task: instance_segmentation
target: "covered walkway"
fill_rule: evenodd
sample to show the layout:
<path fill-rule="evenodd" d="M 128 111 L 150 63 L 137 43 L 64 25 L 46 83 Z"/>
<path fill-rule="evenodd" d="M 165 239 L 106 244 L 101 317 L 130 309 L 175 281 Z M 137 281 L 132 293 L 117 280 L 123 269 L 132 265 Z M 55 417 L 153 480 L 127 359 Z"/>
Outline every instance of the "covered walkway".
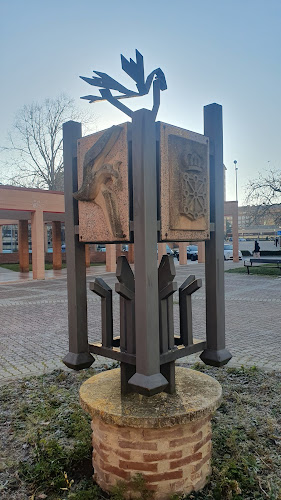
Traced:
<path fill-rule="evenodd" d="M 38 189 L 22 188 L 11 186 L 0 186 L 0 226 L 11 224 L 18 224 L 18 235 L 19 257 L 20 269 L 22 273 L 29 273 L 29 267 L 28 223 L 31 223 L 32 257 L 32 267 L 33 279 L 45 279 L 45 227 L 47 223 L 52 223 L 53 245 L 53 270 L 61 269 L 62 265 L 61 244 L 61 224 L 65 219 L 64 210 L 64 193 Z M 0 241 L 0 253 L 2 250 L 2 241 Z"/>

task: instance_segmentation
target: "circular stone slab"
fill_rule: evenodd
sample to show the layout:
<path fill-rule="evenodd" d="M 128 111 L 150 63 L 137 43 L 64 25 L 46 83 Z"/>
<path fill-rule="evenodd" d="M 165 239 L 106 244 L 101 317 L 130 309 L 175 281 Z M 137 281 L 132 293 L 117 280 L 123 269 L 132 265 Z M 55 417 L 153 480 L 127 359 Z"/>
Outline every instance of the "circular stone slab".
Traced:
<path fill-rule="evenodd" d="M 80 391 L 80 401 L 82 408 L 93 417 L 98 417 L 106 423 L 125 427 L 157 428 L 164 427 L 171 427 L 177 424 L 183 424 L 211 414 L 217 409 L 220 403 L 222 392 L 221 385 L 214 379 L 200 372 L 182 367 L 176 367 L 176 394 L 168 394 L 163 392 L 152 397 L 148 397 L 133 393 L 123 396 L 121 395 L 120 378 L 120 368 L 103 372 L 92 377 L 82 384 Z"/>

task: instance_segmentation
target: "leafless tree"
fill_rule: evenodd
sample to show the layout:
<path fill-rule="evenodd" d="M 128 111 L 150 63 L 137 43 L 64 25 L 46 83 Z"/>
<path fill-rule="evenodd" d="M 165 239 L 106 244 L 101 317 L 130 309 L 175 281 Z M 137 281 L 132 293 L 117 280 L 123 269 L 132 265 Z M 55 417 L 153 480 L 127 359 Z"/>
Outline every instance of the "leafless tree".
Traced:
<path fill-rule="evenodd" d="M 82 120 L 81 115 L 76 111 L 73 100 L 65 95 L 61 95 L 55 99 L 47 99 L 42 103 L 33 103 L 30 105 L 26 105 L 17 113 L 13 127 L 8 137 L 8 145 L 1 148 L 5 156 L 4 164 L 5 172 L 5 182 L 15 185 L 27 187 L 36 187 L 53 190 L 63 190 L 63 166 L 62 143 L 62 124 L 69 120 Z"/>
<path fill-rule="evenodd" d="M 270 217 L 274 220 L 275 224 L 281 225 L 281 210 L 278 206 L 281 202 L 281 171 L 275 169 L 271 169 L 262 174 L 260 173 L 256 179 L 250 181 L 247 186 L 247 194 L 246 203 L 252 206 L 252 221 L 257 223 L 265 217 Z"/>

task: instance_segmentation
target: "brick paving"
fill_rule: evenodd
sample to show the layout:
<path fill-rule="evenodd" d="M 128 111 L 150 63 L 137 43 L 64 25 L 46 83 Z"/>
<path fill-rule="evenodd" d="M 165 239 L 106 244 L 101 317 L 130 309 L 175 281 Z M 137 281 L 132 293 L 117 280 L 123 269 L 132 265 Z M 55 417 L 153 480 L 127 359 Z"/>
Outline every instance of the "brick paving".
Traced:
<path fill-rule="evenodd" d="M 20 378 L 32 374 L 40 374 L 58 368 L 66 369 L 61 360 L 68 350 L 67 315 L 67 294 L 65 273 L 50 276 L 57 279 L 48 279 L 44 281 L 24 281 L 12 282 L 7 272 L 5 283 L 0 283 L 0 382 L 5 382 L 16 377 Z M 280 328 L 281 322 L 281 278 L 270 278 L 261 276 L 232 274 L 225 273 L 226 304 L 226 328 L 227 346 L 233 356 L 229 366 L 255 366 L 269 370 L 281 370 L 280 354 L 281 336 Z M 177 281 L 179 286 L 190 273 L 203 280 L 203 287 L 193 295 L 193 316 L 195 337 L 204 338 L 205 326 L 204 264 L 191 263 L 187 266 L 177 266 Z M 100 299 L 88 290 L 89 341 L 100 340 Z M 87 282 L 91 281 L 95 275 L 100 275 L 114 289 L 115 275 L 105 272 L 105 268 L 102 266 L 88 270 Z M 118 314 L 119 310 L 119 297 L 114 293 L 114 313 L 115 335 L 119 330 Z M 175 303 L 175 331 L 179 329 L 178 307 Z M 180 361 L 193 362 L 199 358 L 197 354 Z M 227 262 L 226 267 L 241 265 Z M 99 358 L 96 362 L 104 362 L 104 358 Z M 174 302 L 178 302 L 178 297 L 175 293 Z"/>

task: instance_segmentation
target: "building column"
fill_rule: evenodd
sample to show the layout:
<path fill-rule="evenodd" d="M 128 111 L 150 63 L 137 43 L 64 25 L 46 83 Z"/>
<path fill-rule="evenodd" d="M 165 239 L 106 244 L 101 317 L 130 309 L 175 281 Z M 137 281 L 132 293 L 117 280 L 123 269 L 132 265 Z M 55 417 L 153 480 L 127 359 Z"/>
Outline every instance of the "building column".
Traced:
<path fill-rule="evenodd" d="M 90 266 L 90 246 L 89 244 L 85 244 L 85 259 L 86 267 L 89 268 Z"/>
<path fill-rule="evenodd" d="M 3 247 L 2 232 L 2 227 L 4 226 L 0 225 L 0 253 L 4 252 L 3 251 Z"/>
<path fill-rule="evenodd" d="M 129 244 L 128 247 L 128 261 L 130 264 L 134 263 L 134 244 Z"/>
<path fill-rule="evenodd" d="M 163 256 L 166 255 L 167 255 L 166 243 L 158 243 L 158 265 L 161 261 Z"/>
<path fill-rule="evenodd" d="M 187 263 L 187 243 L 185 242 L 179 242 L 179 264 L 182 265 L 186 265 Z"/>
<path fill-rule="evenodd" d="M 200 241 L 202 242 L 198 242 L 198 263 L 205 263 L 205 241 Z"/>
<path fill-rule="evenodd" d="M 235 205 L 232 216 L 232 228 L 233 248 L 233 262 L 239 262 L 239 249 L 238 220 L 238 202 L 235 202 Z"/>
<path fill-rule="evenodd" d="M 107 244 L 106 247 L 106 271 L 109 272 L 116 272 L 116 245 L 114 244 Z"/>
<path fill-rule="evenodd" d="M 19 258 L 20 272 L 29 272 L 29 256 L 28 233 L 28 220 L 19 220 L 18 229 L 18 244 Z"/>
<path fill-rule="evenodd" d="M 118 257 L 123 254 L 122 248 L 122 244 L 119 244 L 119 243 L 115 245 L 116 251 L 116 260 L 117 262 Z"/>
<path fill-rule="evenodd" d="M 59 221 L 53 221 L 52 224 L 52 235 L 53 257 L 53 270 L 61 270 L 62 268 L 62 263 L 61 242 L 61 222 Z"/>
<path fill-rule="evenodd" d="M 33 279 L 45 279 L 45 264 L 44 241 L 44 233 L 43 210 L 37 210 L 31 213 L 31 223 L 32 245 L 32 259 Z"/>
<path fill-rule="evenodd" d="M 48 253 L 48 224 L 45 223 L 44 226 L 44 252 L 47 253 Z"/>

